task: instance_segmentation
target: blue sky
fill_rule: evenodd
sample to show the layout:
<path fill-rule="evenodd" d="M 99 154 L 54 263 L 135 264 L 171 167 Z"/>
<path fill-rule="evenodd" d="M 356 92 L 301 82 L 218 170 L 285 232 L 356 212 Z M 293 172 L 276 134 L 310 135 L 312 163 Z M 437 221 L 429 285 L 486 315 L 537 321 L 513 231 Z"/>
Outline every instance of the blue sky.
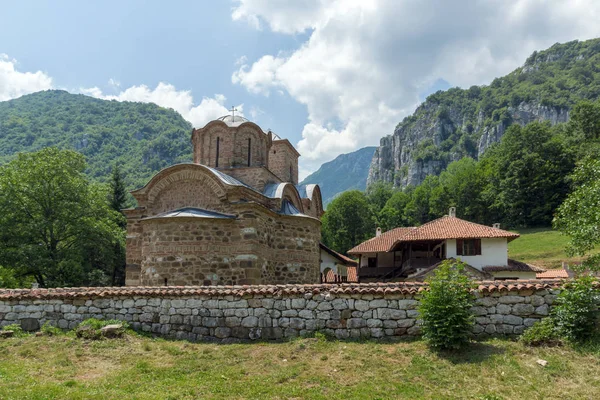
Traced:
<path fill-rule="evenodd" d="M 392 133 L 394 126 L 420 103 L 429 92 L 454 86 L 466 87 L 485 83 L 518 67 L 533 50 L 546 48 L 554 43 L 600 36 L 600 6 L 597 1 L 481 0 L 453 2 L 442 0 L 223 0 L 167 1 L 2 1 L 0 30 L 0 101 L 39 90 L 58 88 L 109 99 L 152 102 L 174 108 L 197 127 L 223 114 L 232 104 L 240 107 L 246 117 L 292 141 L 301 153 L 301 177 L 340 154 L 378 143 L 380 138 Z"/>

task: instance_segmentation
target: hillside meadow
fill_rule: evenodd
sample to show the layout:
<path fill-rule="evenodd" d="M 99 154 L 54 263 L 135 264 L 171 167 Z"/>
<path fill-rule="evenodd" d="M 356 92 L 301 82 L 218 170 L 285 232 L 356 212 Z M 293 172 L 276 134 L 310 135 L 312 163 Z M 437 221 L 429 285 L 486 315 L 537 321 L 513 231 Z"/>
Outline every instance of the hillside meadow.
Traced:
<path fill-rule="evenodd" d="M 568 257 L 566 253 L 566 247 L 569 241 L 569 237 L 549 228 L 536 228 L 532 229 L 524 229 L 516 231 L 522 236 L 509 243 L 508 248 L 509 258 L 525 262 L 548 269 L 553 268 L 560 268 L 563 261 L 572 261 L 577 262 L 583 260 L 583 257 Z"/>
<path fill-rule="evenodd" d="M 576 350 L 566 347 L 544 348 L 528 348 L 517 342 L 495 339 L 473 343 L 461 353 L 433 353 L 420 341 L 390 343 L 329 341 L 322 338 L 307 338 L 278 343 L 223 344 L 172 342 L 131 335 L 123 339 L 86 341 L 68 335 L 52 337 L 29 336 L 22 338 L 0 339 L 0 399 L 239 399 L 388 399 L 393 398 L 428 399 L 455 398 L 495 400 L 502 399 L 593 399 L 600 393 L 600 345 Z M 537 360 L 547 360 L 547 366 L 541 366 Z"/>

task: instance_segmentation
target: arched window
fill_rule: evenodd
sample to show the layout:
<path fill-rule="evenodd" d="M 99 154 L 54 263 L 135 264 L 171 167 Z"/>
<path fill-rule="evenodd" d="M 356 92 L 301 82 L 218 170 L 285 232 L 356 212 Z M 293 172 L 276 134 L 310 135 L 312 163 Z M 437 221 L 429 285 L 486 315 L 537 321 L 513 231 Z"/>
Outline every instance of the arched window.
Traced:
<path fill-rule="evenodd" d="M 251 138 L 248 138 L 248 158 L 247 156 L 248 162 L 248 167 L 252 166 L 251 165 Z"/>
<path fill-rule="evenodd" d="M 218 168 L 219 164 L 219 160 L 220 142 L 220 137 L 217 137 L 216 144 L 216 156 L 215 167 Z"/>

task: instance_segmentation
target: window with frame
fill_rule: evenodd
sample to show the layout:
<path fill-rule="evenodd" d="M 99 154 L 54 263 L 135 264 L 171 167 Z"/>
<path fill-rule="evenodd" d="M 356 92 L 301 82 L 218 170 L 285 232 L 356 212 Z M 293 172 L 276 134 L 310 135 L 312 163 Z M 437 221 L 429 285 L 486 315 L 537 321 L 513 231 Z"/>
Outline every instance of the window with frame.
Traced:
<path fill-rule="evenodd" d="M 482 254 L 481 249 L 481 239 L 458 239 L 456 242 L 457 247 L 456 252 L 457 255 L 468 256 L 474 256 Z"/>

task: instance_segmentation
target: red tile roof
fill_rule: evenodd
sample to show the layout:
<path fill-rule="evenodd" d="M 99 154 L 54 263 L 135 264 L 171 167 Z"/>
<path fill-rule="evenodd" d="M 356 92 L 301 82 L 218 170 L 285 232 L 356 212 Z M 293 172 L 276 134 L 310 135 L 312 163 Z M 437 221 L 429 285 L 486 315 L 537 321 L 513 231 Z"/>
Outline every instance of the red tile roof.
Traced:
<path fill-rule="evenodd" d="M 561 278 L 568 278 L 569 276 L 568 271 L 564 269 L 549 269 L 551 270 L 547 270 L 544 272 L 540 272 L 536 274 L 536 278 L 539 279 Z"/>
<path fill-rule="evenodd" d="M 358 282 L 356 267 L 347 267 L 347 277 L 345 282 L 352 283 Z M 336 283 L 336 279 L 335 281 L 336 276 L 333 271 L 334 270 L 329 269 L 325 277 L 324 278 L 324 283 Z"/>
<path fill-rule="evenodd" d="M 391 251 L 397 243 L 402 242 L 454 239 L 479 238 L 507 238 L 509 241 L 518 237 L 519 234 L 488 226 L 478 224 L 449 216 L 444 216 L 418 227 L 408 228 L 397 228 L 360 244 L 347 252 L 350 254 L 357 254 L 373 252 L 384 252 Z"/>
<path fill-rule="evenodd" d="M 427 289 L 427 284 L 419 282 L 391 282 L 389 283 L 353 283 L 329 284 L 310 284 L 231 286 L 185 286 L 153 287 L 89 287 L 45 289 L 0 289 L 0 300 L 45 299 L 79 299 L 140 296 L 151 297 L 179 297 L 202 296 L 235 296 L 239 297 L 248 295 L 269 296 L 277 296 L 327 293 L 338 294 L 371 294 L 375 295 L 398 294 L 415 294 Z M 491 292 L 509 292 L 523 290 L 536 290 L 560 288 L 564 282 L 558 279 L 526 280 L 484 281 L 475 282 L 477 286 L 476 290 L 484 293 Z"/>
<path fill-rule="evenodd" d="M 321 243 L 319 243 L 321 249 L 322 249 L 345 264 L 349 266 L 356 266 L 358 265 L 358 261 L 339 253 Z"/>
<path fill-rule="evenodd" d="M 364 242 L 358 245 L 349 251 L 347 252 L 350 254 L 357 254 L 377 252 L 385 252 L 390 250 L 396 242 L 406 234 L 416 228 L 412 227 L 399 227 L 383 233 L 379 237 L 375 237 Z"/>
<path fill-rule="evenodd" d="M 486 266 L 482 268 L 485 272 L 504 271 L 532 272 L 541 273 L 545 271 L 545 269 L 529 264 L 512 259 L 508 259 L 508 266 Z"/>

